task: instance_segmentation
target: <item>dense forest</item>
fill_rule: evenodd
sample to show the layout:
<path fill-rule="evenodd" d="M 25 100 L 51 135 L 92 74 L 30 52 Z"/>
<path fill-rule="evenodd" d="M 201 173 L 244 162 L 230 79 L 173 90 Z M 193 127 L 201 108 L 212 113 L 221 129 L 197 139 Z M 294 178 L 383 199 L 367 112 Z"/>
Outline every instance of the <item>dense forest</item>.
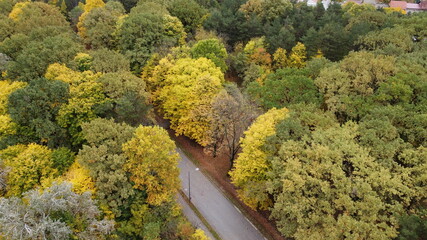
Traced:
<path fill-rule="evenodd" d="M 202 230 L 196 229 L 185 219 L 175 198 L 180 186 L 178 163 L 179 159 L 175 144 L 166 130 L 158 126 L 157 118 L 167 119 L 172 130 L 193 140 L 213 156 L 226 155 L 230 162 L 229 176 L 243 202 L 255 210 L 267 211 L 281 234 L 288 239 L 426 239 L 427 232 L 427 13 L 408 13 L 398 8 L 376 8 L 372 5 L 333 1 L 327 9 L 319 2 L 314 8 L 303 2 L 284 0 L 108 0 L 48 0 L 44 1 L 0 0 L 0 216 L 0 239 L 207 239 Z"/>

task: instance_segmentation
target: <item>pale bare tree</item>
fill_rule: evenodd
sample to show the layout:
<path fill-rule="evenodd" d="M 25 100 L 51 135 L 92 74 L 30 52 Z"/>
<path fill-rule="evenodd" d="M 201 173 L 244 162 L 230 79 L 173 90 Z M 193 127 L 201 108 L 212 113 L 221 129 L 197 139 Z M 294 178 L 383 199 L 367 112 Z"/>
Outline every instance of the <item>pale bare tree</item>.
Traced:
<path fill-rule="evenodd" d="M 234 84 L 228 84 L 212 101 L 211 123 L 210 136 L 210 141 L 206 149 L 211 152 L 214 157 L 216 157 L 218 153 L 224 153 L 228 155 L 230 162 L 230 170 L 233 165 L 234 160 L 237 154 L 240 150 L 240 139 L 246 130 L 256 118 L 259 114 L 258 108 L 254 104 L 250 102 L 246 96 L 242 94 L 239 88 Z"/>
<path fill-rule="evenodd" d="M 0 198 L 0 235 L 8 239 L 68 239 L 73 235 L 79 239 L 104 239 L 106 235 L 110 234 L 114 227 L 114 222 L 107 220 L 97 220 L 100 213 L 89 191 L 80 195 L 72 192 L 70 183 L 65 182 L 61 184 L 55 184 L 41 192 L 37 189 L 26 192 L 22 199 L 16 197 L 6 198 Z M 87 227 L 84 229 L 73 229 L 63 218 L 69 218 L 74 219 L 78 222 L 85 223 Z"/>

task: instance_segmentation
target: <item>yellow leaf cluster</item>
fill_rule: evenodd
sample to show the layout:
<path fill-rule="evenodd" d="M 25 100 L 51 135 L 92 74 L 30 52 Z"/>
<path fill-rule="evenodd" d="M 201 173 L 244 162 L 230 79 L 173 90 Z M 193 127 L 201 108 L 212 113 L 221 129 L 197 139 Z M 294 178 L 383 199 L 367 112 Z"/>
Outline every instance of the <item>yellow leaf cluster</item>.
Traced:
<path fill-rule="evenodd" d="M 278 48 L 273 55 L 273 68 L 276 69 L 281 69 L 287 67 L 289 64 L 289 60 L 287 56 L 287 52 L 286 50 L 282 48 Z"/>
<path fill-rule="evenodd" d="M 73 137 L 73 144 L 80 144 L 83 139 L 81 131 L 80 124 L 86 121 L 89 121 L 97 117 L 93 109 L 93 105 L 100 104 L 107 100 L 103 92 L 103 88 L 101 83 L 97 82 L 97 80 L 103 73 L 95 73 L 91 71 L 78 72 L 73 70 L 62 64 L 55 63 L 49 66 L 45 75 L 46 78 L 52 80 L 59 80 L 70 84 L 70 98 L 67 104 L 61 106 L 57 119 L 59 124 L 63 127 L 67 127 L 69 132 Z"/>
<path fill-rule="evenodd" d="M 84 6 L 84 10 L 85 12 L 89 12 L 93 9 L 98 7 L 102 7 L 106 4 L 101 0 L 86 0 L 86 2 Z"/>
<path fill-rule="evenodd" d="M 93 196 L 95 189 L 95 184 L 93 180 L 90 176 L 89 174 L 89 170 L 85 168 L 78 163 L 77 159 L 71 166 L 67 173 L 63 176 L 63 179 L 72 183 L 73 186 L 72 189 L 75 193 L 81 194 L 85 192 L 91 192 Z"/>
<path fill-rule="evenodd" d="M 206 235 L 203 230 L 199 229 L 196 229 L 194 233 L 192 234 L 191 239 L 192 240 L 207 240 L 209 239 Z"/>
<path fill-rule="evenodd" d="M 26 1 L 28 2 L 19 2 L 15 4 L 12 10 L 9 14 L 9 18 L 15 21 L 18 21 L 21 13 L 22 13 L 22 9 L 27 6 L 30 2 L 31 1 Z"/>
<path fill-rule="evenodd" d="M 160 205 L 164 202 L 168 202 L 175 195 L 180 184 L 178 176 L 179 176 L 178 162 L 179 156 L 175 149 L 176 147 L 174 143 L 169 137 L 168 133 L 163 129 L 157 126 L 139 126 L 136 130 L 133 138 L 123 145 L 124 154 L 129 158 L 124 168 L 131 173 L 131 180 L 135 183 L 134 188 L 147 191 L 147 202 L 152 205 Z"/>
<path fill-rule="evenodd" d="M 305 45 L 299 42 L 292 48 L 292 51 L 289 57 L 289 66 L 291 67 L 298 68 L 302 68 L 304 67 L 306 63 L 305 63 L 307 52 L 306 54 L 306 49 Z"/>
<path fill-rule="evenodd" d="M 395 12 L 402 14 L 406 14 L 407 12 L 401 8 L 397 7 L 386 7 L 382 9 L 386 12 L 384 13 L 391 14 Z"/>
<path fill-rule="evenodd" d="M 8 98 L 11 93 L 16 90 L 25 86 L 26 86 L 26 83 L 22 82 L 14 81 L 3 80 L 5 81 L 0 81 L 0 138 L 4 137 L 5 136 L 15 134 L 17 125 L 13 122 L 7 110 Z"/>
<path fill-rule="evenodd" d="M 178 60 L 164 75 L 164 78 L 159 79 L 158 82 L 162 82 L 162 87 L 159 91 L 157 100 L 160 102 L 160 106 L 164 112 L 164 116 L 171 121 L 171 127 L 175 130 L 178 135 L 182 134 L 196 140 L 200 145 L 205 145 L 208 140 L 208 131 L 210 128 L 210 121 L 209 114 L 211 110 L 211 100 L 221 91 L 224 78 L 220 68 L 216 67 L 214 63 L 208 59 L 204 58 L 194 59 L 186 58 Z"/>
<path fill-rule="evenodd" d="M 16 129 L 17 125 L 13 122 L 9 115 L 0 115 L 0 138 L 8 135 L 12 135 L 16 133 Z"/>
<path fill-rule="evenodd" d="M 65 64 L 55 63 L 50 65 L 49 66 L 45 74 L 45 78 L 49 79 L 50 80 L 59 80 L 67 83 L 72 84 L 79 82 L 82 78 L 80 73 L 68 68 Z"/>
<path fill-rule="evenodd" d="M 265 188 L 264 183 L 267 178 L 266 174 L 269 168 L 266 157 L 266 153 L 262 150 L 262 146 L 264 145 L 267 138 L 275 133 L 276 129 L 276 124 L 288 116 L 288 110 L 285 108 L 279 109 L 273 108 L 266 113 L 258 117 L 248 130 L 245 133 L 245 137 L 241 140 L 242 152 L 235 161 L 235 168 L 230 171 L 231 181 L 239 188 L 238 193 L 240 198 L 249 206 L 254 209 L 258 208 L 265 209 L 271 204 L 265 192 Z"/>
<path fill-rule="evenodd" d="M 25 145 L 17 145 L 11 146 L 1 151 L 0 152 L 0 158 L 3 159 L 5 165 L 11 168 L 11 170 L 8 174 L 7 196 L 18 196 L 36 186 L 41 184 L 45 181 L 49 181 L 49 179 L 53 179 L 57 172 L 57 171 L 52 165 L 51 157 L 52 151 L 47 147 L 32 143 L 27 146 Z"/>

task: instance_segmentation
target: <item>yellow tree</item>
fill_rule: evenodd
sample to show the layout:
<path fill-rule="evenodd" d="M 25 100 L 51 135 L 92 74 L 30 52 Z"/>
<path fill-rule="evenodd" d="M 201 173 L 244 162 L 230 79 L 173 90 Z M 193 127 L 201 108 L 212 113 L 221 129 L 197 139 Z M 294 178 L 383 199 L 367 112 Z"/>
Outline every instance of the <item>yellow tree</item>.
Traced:
<path fill-rule="evenodd" d="M 4 80 L 5 81 L 0 81 L 0 140 L 4 137 L 14 134 L 16 131 L 16 125 L 12 120 L 8 112 L 7 106 L 8 102 L 8 98 L 11 93 L 16 90 L 25 86 L 27 84 L 23 82 L 12 81 Z"/>
<path fill-rule="evenodd" d="M 274 135 L 276 130 L 276 124 L 288 116 L 288 110 L 285 108 L 279 109 L 273 108 L 266 113 L 258 117 L 248 130 L 245 133 L 245 137 L 241 140 L 242 152 L 235 161 L 235 168 L 230 171 L 232 183 L 236 185 L 239 197 L 249 206 L 254 209 L 258 208 L 263 210 L 267 209 L 272 203 L 266 191 L 267 172 L 269 171 L 270 167 L 267 161 L 267 154 L 263 151 L 262 147 L 266 141 L 267 137 Z"/>
<path fill-rule="evenodd" d="M 53 167 L 53 163 L 51 160 L 52 151 L 47 147 L 35 144 L 29 144 L 28 146 L 24 145 L 17 145 L 11 146 L 1 151 L 0 152 L 0 158 L 5 166 L 11 169 L 7 176 L 7 191 L 6 196 L 18 196 L 36 186 L 41 184 L 46 181 L 51 181 L 57 173 L 57 170 Z"/>
<path fill-rule="evenodd" d="M 175 195 L 180 185 L 178 163 L 179 156 L 175 149 L 176 147 L 174 143 L 169 137 L 167 131 L 157 126 L 139 126 L 136 130 L 133 138 L 123 145 L 123 150 L 128 159 L 124 166 L 127 171 L 131 173 L 130 179 L 135 183 L 134 188 L 145 190 L 148 196 L 146 201 L 152 205 L 160 205 L 165 202 L 169 202 Z"/>
<path fill-rule="evenodd" d="M 289 57 L 289 65 L 290 67 L 301 68 L 305 66 L 306 62 L 305 63 L 307 56 L 306 49 L 305 45 L 299 42 L 292 48 L 292 50 Z"/>
<path fill-rule="evenodd" d="M 287 56 L 287 52 L 286 49 L 280 48 L 278 48 L 273 55 L 273 70 L 285 68 L 289 66 L 289 60 Z"/>
<path fill-rule="evenodd" d="M 82 194 L 85 192 L 91 192 L 93 195 L 95 192 L 95 184 L 93 180 L 90 176 L 90 174 L 89 170 L 79 164 L 78 160 L 76 160 L 71 166 L 67 172 L 66 172 L 62 178 L 66 181 L 72 183 L 72 191 L 78 194 Z"/>
<path fill-rule="evenodd" d="M 46 78 L 53 80 L 58 80 L 66 82 L 70 84 L 70 98 L 67 104 L 61 106 L 57 119 L 60 126 L 68 129 L 68 131 L 72 137 L 72 142 L 75 146 L 80 144 L 85 140 L 81 131 L 81 124 L 84 122 L 89 122 L 97 117 L 93 108 L 94 106 L 105 102 L 106 98 L 103 92 L 103 88 L 101 83 L 97 82 L 97 80 L 101 75 L 101 73 L 94 73 L 90 71 L 80 72 L 74 71 L 68 68 L 64 65 L 56 64 L 49 65 L 49 67 L 45 75 Z"/>
<path fill-rule="evenodd" d="M 175 130 L 177 135 L 185 135 L 195 140 L 200 144 L 204 146 L 207 142 L 209 137 L 210 121 L 209 115 L 211 110 L 211 100 L 220 92 L 223 87 L 224 77 L 220 69 L 211 61 L 205 58 L 193 59 L 185 58 L 177 61 L 167 72 L 162 82 L 163 87 L 160 89 L 158 98 L 156 100 L 160 101 L 160 106 L 164 113 L 165 118 L 171 120 L 171 127 Z"/>

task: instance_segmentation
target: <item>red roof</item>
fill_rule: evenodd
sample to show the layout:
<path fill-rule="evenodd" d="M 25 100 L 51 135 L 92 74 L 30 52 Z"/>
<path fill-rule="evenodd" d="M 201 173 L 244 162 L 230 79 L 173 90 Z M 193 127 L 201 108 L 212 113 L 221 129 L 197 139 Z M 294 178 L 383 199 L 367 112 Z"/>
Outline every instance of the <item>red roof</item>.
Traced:
<path fill-rule="evenodd" d="M 405 1 L 390 1 L 389 6 L 395 8 L 400 8 L 404 10 L 406 10 L 407 6 L 407 2 Z"/>

